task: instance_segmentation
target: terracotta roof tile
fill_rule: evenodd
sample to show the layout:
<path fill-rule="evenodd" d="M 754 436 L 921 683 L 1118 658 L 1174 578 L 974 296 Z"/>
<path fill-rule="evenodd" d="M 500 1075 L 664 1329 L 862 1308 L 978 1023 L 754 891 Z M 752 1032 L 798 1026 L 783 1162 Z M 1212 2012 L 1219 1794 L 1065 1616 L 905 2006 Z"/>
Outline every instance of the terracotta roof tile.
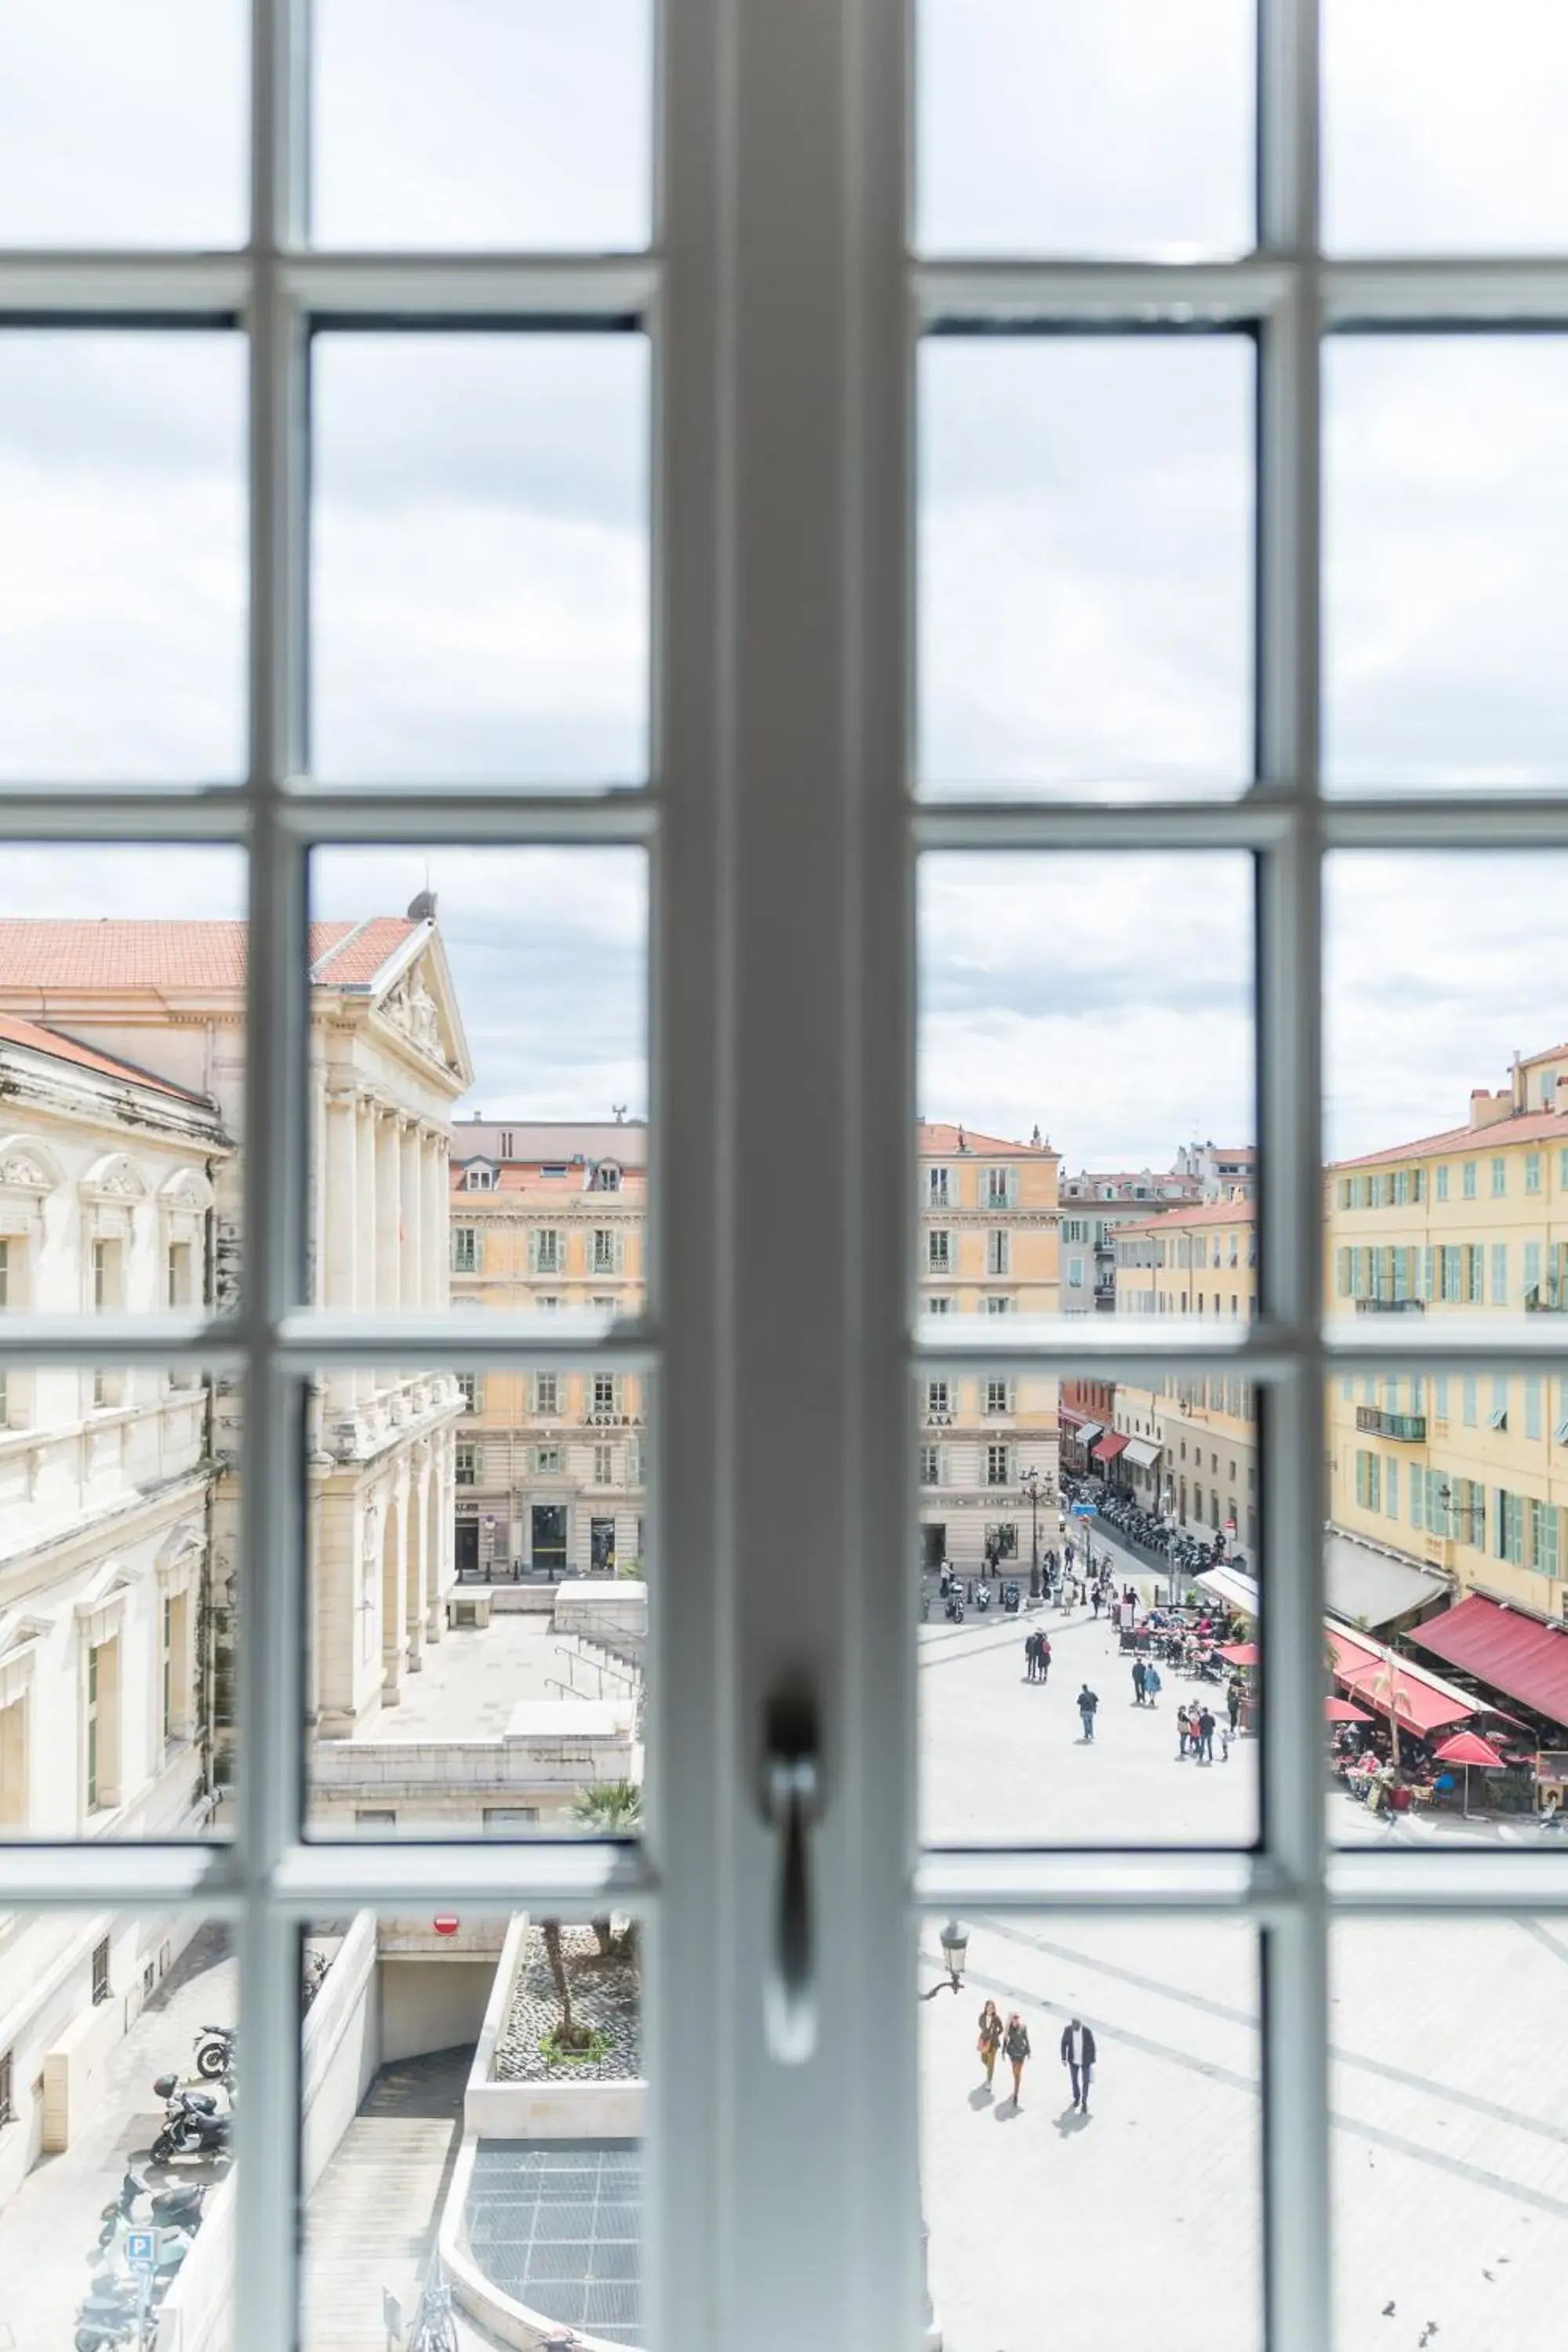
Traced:
<path fill-rule="evenodd" d="M 58 1033 L 16 1016 L 0 1013 L 0 1042 L 8 1042 L 53 1058 L 127 1081 L 189 1103 L 205 1105 L 205 1098 L 184 1090 L 129 1063 L 106 1055 Z"/>
<path fill-rule="evenodd" d="M 1144 1228 L 1163 1234 L 1173 1228 L 1230 1224 L 1250 1224 L 1256 1220 L 1256 1204 L 1248 1200 L 1184 1207 L 1173 1207 L 1142 1222 L 1131 1221 L 1119 1228 L 1123 1238 Z"/>
<path fill-rule="evenodd" d="M 238 920 L 43 920 L 0 919 L 0 988 L 63 992 L 129 988 L 205 991 L 240 989 L 246 977 L 246 923 Z M 408 919 L 382 916 L 362 922 L 338 920 L 310 924 L 309 951 L 317 985 L 364 985 L 418 926 Z"/>
<path fill-rule="evenodd" d="M 919 1150 L 922 1155 L 958 1155 L 960 1134 L 963 1139 L 963 1156 L 1013 1154 L 1055 1159 L 1060 1158 L 1047 1141 L 1037 1145 L 1002 1139 L 950 1122 L 922 1122 L 920 1129 Z"/>
<path fill-rule="evenodd" d="M 1330 1171 L 1467 1152 L 1482 1157 L 1500 1145 L 1542 1140 L 1559 1142 L 1568 1139 L 1568 1119 L 1554 1110 L 1537 1111 L 1512 1116 L 1480 1128 L 1465 1126 L 1354 1158 L 1330 1163 Z"/>

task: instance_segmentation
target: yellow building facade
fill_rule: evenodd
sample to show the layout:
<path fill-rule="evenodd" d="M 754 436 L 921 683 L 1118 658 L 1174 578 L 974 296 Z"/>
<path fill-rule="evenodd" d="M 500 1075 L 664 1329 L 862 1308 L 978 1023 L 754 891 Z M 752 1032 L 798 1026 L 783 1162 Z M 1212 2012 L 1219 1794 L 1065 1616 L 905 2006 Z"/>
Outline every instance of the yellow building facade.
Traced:
<path fill-rule="evenodd" d="M 1325 1184 L 1327 1307 L 1331 1313 L 1433 1318 L 1562 1311 L 1568 1304 L 1568 1119 L 1554 1106 L 1568 1098 L 1568 1047 L 1517 1063 L 1506 1087 L 1473 1093 L 1467 1125 L 1331 1168 Z M 1333 1525 L 1445 1573 L 1459 1593 L 1473 1591 L 1568 1620 L 1568 1383 L 1549 1374 L 1341 1378 L 1329 1398 L 1331 1514 Z"/>
<path fill-rule="evenodd" d="M 456 1572 L 463 1579 L 558 1578 L 631 1570 L 643 1558 L 647 1432 L 645 1382 L 635 1375 L 560 1370 L 460 1374 L 464 1402 L 456 1451 Z M 624 1317 L 640 1312 L 645 1295 L 647 1190 L 644 1129 L 608 1124 L 595 1127 L 518 1121 L 456 1134 L 450 1201 L 453 1303 L 512 1314 L 594 1309 Z"/>
<path fill-rule="evenodd" d="M 1094 1466 L 1139 1496 L 1145 1507 L 1201 1537 L 1226 1534 L 1229 1550 L 1255 1562 L 1258 1540 L 1258 1453 L 1253 1384 L 1230 1374 L 1199 1379 L 1171 1374 L 1156 1391 L 1123 1383 L 1116 1389 L 1114 1437 L 1126 1441 Z M 1117 1310 L 1124 1314 L 1244 1325 L 1256 1315 L 1258 1293 L 1256 1213 L 1250 1200 L 1237 1198 L 1199 1206 L 1173 1208 L 1149 1221 L 1123 1226 L 1117 1242 Z"/>
<path fill-rule="evenodd" d="M 1057 1313 L 1061 1305 L 1058 1204 L 1059 1155 L 1037 1134 L 1026 1144 L 981 1134 L 952 1124 L 929 1121 L 919 1129 L 918 1283 L 922 1313 L 981 1316 Z M 1042 1549 L 1054 1529 L 1058 1456 L 1058 1381 L 1053 1376 L 1016 1380 L 980 1375 L 927 1381 L 918 1401 L 921 1563 L 931 1568 L 945 1559 L 967 1572 L 979 1571 L 990 1555 L 1028 1570 L 1035 1519 Z M 1032 1509 L 1025 1479 L 1037 1473 L 1040 1503 Z"/>

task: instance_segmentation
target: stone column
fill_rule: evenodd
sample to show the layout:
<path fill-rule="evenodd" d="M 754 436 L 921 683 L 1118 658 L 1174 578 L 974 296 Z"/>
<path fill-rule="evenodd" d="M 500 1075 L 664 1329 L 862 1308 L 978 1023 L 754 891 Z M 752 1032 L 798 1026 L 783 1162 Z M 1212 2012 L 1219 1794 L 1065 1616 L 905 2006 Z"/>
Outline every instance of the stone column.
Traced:
<path fill-rule="evenodd" d="M 363 1089 L 356 1098 L 355 1133 L 356 1190 L 354 1305 L 361 1313 L 373 1311 L 376 1301 L 376 1269 L 375 1248 L 377 1200 L 376 1133 L 376 1108 L 373 1095 Z M 353 1374 L 357 1395 L 362 1404 L 368 1402 L 376 1391 L 375 1371 L 366 1366 Z"/>
<path fill-rule="evenodd" d="M 377 1179 L 374 1306 L 383 1314 L 396 1311 L 402 1297 L 401 1256 L 399 1235 L 402 1200 L 399 1118 L 386 1105 L 378 1103 L 375 1114 L 375 1150 Z M 376 1389 L 384 1395 L 401 1384 L 398 1370 L 384 1363 L 375 1370 Z"/>
<path fill-rule="evenodd" d="M 419 1311 L 425 1304 L 425 1209 L 423 1181 L 423 1130 L 416 1118 L 399 1121 L 400 1178 L 400 1264 L 401 1304 L 405 1311 Z"/>
<path fill-rule="evenodd" d="M 410 1674 L 422 1670 L 425 1633 L 425 1591 L 428 1535 L 428 1497 L 431 1475 L 431 1445 L 423 1440 L 413 1448 L 405 1516 L 407 1528 L 404 1591 L 406 1660 Z"/>
<path fill-rule="evenodd" d="M 358 1106 L 352 1087 L 327 1090 L 321 1107 L 322 1129 L 318 1147 L 320 1214 L 318 1218 L 317 1298 L 328 1311 L 348 1313 L 358 1305 L 359 1200 Z M 355 1374 L 344 1369 L 330 1374 L 327 1388 L 329 1419 L 337 1420 L 353 1414 L 355 1392 Z"/>

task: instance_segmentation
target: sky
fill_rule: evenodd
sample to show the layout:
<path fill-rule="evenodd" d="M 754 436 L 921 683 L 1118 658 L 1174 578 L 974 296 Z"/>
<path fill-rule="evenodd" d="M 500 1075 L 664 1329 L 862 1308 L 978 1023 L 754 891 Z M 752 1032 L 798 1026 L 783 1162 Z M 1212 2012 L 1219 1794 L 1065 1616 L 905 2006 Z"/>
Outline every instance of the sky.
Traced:
<path fill-rule="evenodd" d="M 917 772 L 928 793 L 1232 797 L 1247 781 L 1251 746 L 1253 348 L 1246 336 L 943 337 L 923 347 L 918 374 Z M 311 758 L 329 781 L 637 783 L 648 764 L 650 354 L 641 336 L 321 336 L 312 357 Z M 1568 338 L 1343 337 L 1325 354 L 1325 773 L 1331 791 L 1545 785 L 1567 779 Z M 17 330 L 0 336 L 0 776 L 44 782 L 234 779 L 244 740 L 243 352 L 234 335 Z M 1011 1135 L 1042 1125 L 1075 1165 L 1161 1165 L 1194 1135 L 1240 1142 L 1253 1134 L 1250 884 L 1244 859 L 1142 852 L 1130 808 L 1128 850 L 1090 858 L 931 859 L 921 877 L 921 1109 Z M 930 253 L 1229 256 L 1251 242 L 1253 35 L 1248 0 L 921 0 L 916 241 Z M 635 248 L 650 233 L 649 13 L 643 0 L 317 0 L 314 228 L 322 243 Z M 1534 0 L 1326 0 L 1324 240 L 1339 253 L 1568 249 L 1568 5 Z M 245 7 L 230 0 L 0 0 L 0 243 L 221 246 L 243 236 Z M 1328 876 L 1331 1147 L 1361 1150 L 1461 1117 L 1470 1085 L 1499 1084 L 1510 1053 L 1568 1036 L 1552 861 L 1341 858 Z M 403 851 L 319 860 L 322 912 L 400 911 L 430 872 L 488 1109 L 552 1116 L 646 1107 L 646 887 L 635 853 Z M 0 912 L 238 912 L 243 897 L 231 860 L 119 850 L 0 853 Z"/>

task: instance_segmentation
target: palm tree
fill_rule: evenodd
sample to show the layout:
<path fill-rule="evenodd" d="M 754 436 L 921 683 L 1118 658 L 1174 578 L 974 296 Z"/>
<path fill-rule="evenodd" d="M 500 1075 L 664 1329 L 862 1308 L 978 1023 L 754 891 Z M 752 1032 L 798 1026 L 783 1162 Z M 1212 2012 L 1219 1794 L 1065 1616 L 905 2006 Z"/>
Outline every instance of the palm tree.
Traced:
<path fill-rule="evenodd" d="M 573 2016 L 570 1986 L 565 1965 L 559 1920 L 542 1921 L 542 1932 L 548 1961 L 562 2011 L 561 2021 L 555 2031 L 555 2041 L 562 2049 L 588 2049 L 593 2040 L 592 2029 L 574 2020 Z"/>
<path fill-rule="evenodd" d="M 641 1785 L 624 1780 L 587 1784 L 578 1791 L 574 1805 L 574 1819 L 586 1830 L 600 1836 L 627 1836 L 641 1825 Z M 606 1916 L 592 1921 L 601 1957 L 608 1958 L 617 1950 L 611 1920 Z M 617 1951 L 620 1958 L 630 1956 L 636 1926 L 628 1925 Z"/>

